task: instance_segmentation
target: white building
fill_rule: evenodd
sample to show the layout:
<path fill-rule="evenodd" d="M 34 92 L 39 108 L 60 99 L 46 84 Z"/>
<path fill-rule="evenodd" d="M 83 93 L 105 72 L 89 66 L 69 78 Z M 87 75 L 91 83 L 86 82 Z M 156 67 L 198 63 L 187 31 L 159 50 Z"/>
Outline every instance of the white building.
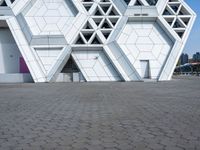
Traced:
<path fill-rule="evenodd" d="M 78 81 L 137 81 L 152 80 L 159 81 L 170 80 L 172 76 L 174 69 L 186 42 L 195 20 L 196 15 L 186 3 L 182 0 L 0 0 L 0 82 L 26 82 L 32 80 L 35 82 L 55 82 Z"/>

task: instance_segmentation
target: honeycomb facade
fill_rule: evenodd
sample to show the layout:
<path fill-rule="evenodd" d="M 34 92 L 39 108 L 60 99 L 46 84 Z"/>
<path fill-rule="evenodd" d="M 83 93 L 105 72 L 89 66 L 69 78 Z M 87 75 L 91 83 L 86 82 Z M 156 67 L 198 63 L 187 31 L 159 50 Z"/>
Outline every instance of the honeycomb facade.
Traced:
<path fill-rule="evenodd" d="M 0 40 L 0 64 L 0 82 L 24 82 L 32 78 L 34 82 L 57 82 L 80 81 L 94 82 L 103 81 L 145 81 L 147 80 L 160 81 L 170 80 L 177 62 L 186 42 L 195 20 L 196 15 L 190 7 L 182 0 L 14 0 L 0 0 Z"/>

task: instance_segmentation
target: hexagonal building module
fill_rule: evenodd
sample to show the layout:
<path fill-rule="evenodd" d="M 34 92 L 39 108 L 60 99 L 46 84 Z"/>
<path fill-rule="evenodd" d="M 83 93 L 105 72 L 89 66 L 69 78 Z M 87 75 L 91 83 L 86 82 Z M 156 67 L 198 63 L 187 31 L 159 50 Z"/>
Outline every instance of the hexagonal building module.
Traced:
<path fill-rule="evenodd" d="M 163 81 L 171 79 L 174 69 L 186 42 L 195 21 L 196 15 L 190 7 L 182 0 L 0 0 L 0 82 L 84 82 L 117 81 Z"/>

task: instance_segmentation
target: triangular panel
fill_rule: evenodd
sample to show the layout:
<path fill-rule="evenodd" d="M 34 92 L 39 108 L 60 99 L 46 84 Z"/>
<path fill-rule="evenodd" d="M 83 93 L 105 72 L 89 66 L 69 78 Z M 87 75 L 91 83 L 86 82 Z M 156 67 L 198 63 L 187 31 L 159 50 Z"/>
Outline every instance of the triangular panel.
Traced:
<path fill-rule="evenodd" d="M 90 82 L 91 81 L 120 81 L 121 79 L 120 75 L 117 72 L 107 57 L 104 53 L 103 50 L 81 50 L 79 51 L 73 51 L 72 55 L 75 61 L 79 67 L 86 80 Z"/>
<path fill-rule="evenodd" d="M 46 47 L 48 48 L 43 47 L 45 48 L 34 48 L 36 53 L 39 58 L 43 68 L 44 68 L 46 73 L 48 73 L 49 69 L 50 70 L 57 60 L 57 59 L 63 48 L 61 47 L 57 47 L 53 48 L 55 47 L 50 48 Z"/>

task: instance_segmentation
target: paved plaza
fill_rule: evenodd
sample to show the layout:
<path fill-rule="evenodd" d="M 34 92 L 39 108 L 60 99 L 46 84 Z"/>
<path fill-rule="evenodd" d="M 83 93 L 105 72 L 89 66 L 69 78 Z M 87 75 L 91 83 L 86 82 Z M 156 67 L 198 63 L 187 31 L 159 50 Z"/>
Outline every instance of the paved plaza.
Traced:
<path fill-rule="evenodd" d="M 3 84 L 0 85 L 0 150 L 81 150 L 200 150 L 200 78 L 196 77 L 175 77 L 172 81 L 166 82 L 133 82 L 127 83 L 123 82 L 113 83 L 65 83 L 43 84 L 11 84 L 7 85 Z"/>

